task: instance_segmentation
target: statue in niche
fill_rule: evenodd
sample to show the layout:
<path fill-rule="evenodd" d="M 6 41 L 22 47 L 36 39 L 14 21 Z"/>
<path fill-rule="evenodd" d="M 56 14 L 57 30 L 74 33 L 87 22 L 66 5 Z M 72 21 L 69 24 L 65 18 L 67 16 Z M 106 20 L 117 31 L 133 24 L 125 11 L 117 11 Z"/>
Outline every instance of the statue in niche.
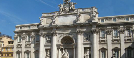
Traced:
<path fill-rule="evenodd" d="M 66 49 L 64 50 L 63 51 L 62 58 L 69 58 L 69 52 L 68 54 L 67 49 Z"/>
<path fill-rule="evenodd" d="M 50 51 L 48 49 L 46 53 L 46 58 L 50 58 Z"/>
<path fill-rule="evenodd" d="M 84 58 L 89 58 L 89 49 L 86 49 L 86 53 L 84 54 Z"/>

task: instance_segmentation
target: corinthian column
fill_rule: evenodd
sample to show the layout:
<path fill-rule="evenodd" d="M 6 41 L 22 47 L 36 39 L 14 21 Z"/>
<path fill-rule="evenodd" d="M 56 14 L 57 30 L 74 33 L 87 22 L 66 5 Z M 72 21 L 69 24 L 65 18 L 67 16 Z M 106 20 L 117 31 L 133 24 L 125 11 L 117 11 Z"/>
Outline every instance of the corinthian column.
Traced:
<path fill-rule="evenodd" d="M 82 32 L 81 31 L 77 31 L 77 50 L 76 57 L 78 58 L 82 58 L 82 47 L 83 49 L 82 44 Z"/>
<path fill-rule="evenodd" d="M 25 33 L 24 33 L 21 35 L 22 39 L 22 58 L 26 57 L 25 56 L 24 52 L 25 50 L 25 40 L 27 37 Z"/>
<path fill-rule="evenodd" d="M 45 36 L 45 34 L 41 32 L 40 35 L 40 44 L 39 57 L 41 58 L 45 58 L 45 51 L 44 44 L 45 40 L 44 42 Z"/>
<path fill-rule="evenodd" d="M 97 50 L 98 52 L 97 45 L 97 37 L 96 39 L 98 31 L 99 30 L 93 29 L 92 30 L 92 45 L 91 50 L 92 48 L 91 58 L 98 58 L 98 55 Z"/>
<path fill-rule="evenodd" d="M 35 34 L 36 33 L 32 32 L 31 37 L 31 58 L 35 58 L 35 57 L 34 50 L 35 52 L 34 48 L 35 38 Z"/>
<path fill-rule="evenodd" d="M 105 54 L 109 56 L 107 57 L 110 58 L 112 57 L 112 40 L 111 42 L 112 38 L 112 35 L 111 34 L 112 30 L 110 29 L 106 31 L 107 37 L 107 42 L 108 54 Z"/>
<path fill-rule="evenodd" d="M 55 33 L 53 33 L 53 38 L 51 42 L 51 58 L 57 58 L 57 51 L 56 40 L 57 34 Z"/>
<path fill-rule="evenodd" d="M 14 39 L 14 48 L 13 52 L 14 50 L 13 54 L 13 58 L 17 58 L 16 55 L 16 49 L 17 41 L 18 37 L 17 34 L 15 34 Z"/>

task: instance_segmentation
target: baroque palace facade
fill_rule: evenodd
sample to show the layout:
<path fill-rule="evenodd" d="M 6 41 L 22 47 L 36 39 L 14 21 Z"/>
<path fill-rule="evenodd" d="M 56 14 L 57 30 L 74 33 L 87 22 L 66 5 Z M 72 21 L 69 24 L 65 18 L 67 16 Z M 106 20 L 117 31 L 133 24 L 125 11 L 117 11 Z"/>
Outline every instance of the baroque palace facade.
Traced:
<path fill-rule="evenodd" d="M 77 4 L 69 1 L 71 0 L 64 0 L 64 3 L 59 5 L 60 11 L 58 11 L 50 13 L 42 13 L 42 15 L 40 19 L 40 23 L 29 24 L 17 25 L 16 26 L 15 34 L 14 39 L 14 58 L 113 58 L 134 58 L 134 15 L 124 15 L 114 16 L 102 17 L 98 17 L 98 15 L 97 8 L 93 7 L 89 8 L 81 8 L 75 9 L 75 4 Z"/>

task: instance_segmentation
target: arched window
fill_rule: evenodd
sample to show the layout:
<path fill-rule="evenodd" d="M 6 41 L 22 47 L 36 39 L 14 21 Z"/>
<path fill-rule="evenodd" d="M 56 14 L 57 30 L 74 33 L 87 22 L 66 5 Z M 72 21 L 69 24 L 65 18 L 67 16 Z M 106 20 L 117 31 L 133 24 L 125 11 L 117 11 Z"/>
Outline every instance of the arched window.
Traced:
<path fill-rule="evenodd" d="M 120 48 L 116 47 L 113 49 L 113 57 L 118 58 L 120 58 Z"/>
<path fill-rule="evenodd" d="M 133 58 L 134 56 L 134 48 L 130 47 L 129 47 L 125 49 L 126 57 L 127 58 Z"/>
<path fill-rule="evenodd" d="M 68 36 L 64 37 L 63 37 L 61 41 L 62 44 L 73 44 L 74 42 L 72 38 Z"/>
<path fill-rule="evenodd" d="M 106 58 L 107 54 L 107 49 L 103 47 L 103 48 L 100 49 L 100 58 Z"/>

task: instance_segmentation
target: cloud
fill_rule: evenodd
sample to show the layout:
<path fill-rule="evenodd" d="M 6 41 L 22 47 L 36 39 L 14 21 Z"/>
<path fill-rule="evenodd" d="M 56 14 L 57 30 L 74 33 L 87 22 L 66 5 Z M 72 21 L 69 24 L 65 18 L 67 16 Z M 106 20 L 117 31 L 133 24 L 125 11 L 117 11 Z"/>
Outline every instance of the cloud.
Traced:
<path fill-rule="evenodd" d="M 51 7 L 57 9 L 57 8 L 49 4 L 42 0 L 38 0 L 41 2 L 46 5 Z M 54 2 L 53 1 L 53 3 L 54 3 Z"/>
<path fill-rule="evenodd" d="M 9 18 L 9 19 L 6 20 L 10 20 L 12 23 L 17 24 L 28 23 L 30 22 L 25 21 L 27 20 L 22 19 L 17 16 L 13 14 L 8 13 L 0 10 L 0 14 L 1 14 Z"/>

